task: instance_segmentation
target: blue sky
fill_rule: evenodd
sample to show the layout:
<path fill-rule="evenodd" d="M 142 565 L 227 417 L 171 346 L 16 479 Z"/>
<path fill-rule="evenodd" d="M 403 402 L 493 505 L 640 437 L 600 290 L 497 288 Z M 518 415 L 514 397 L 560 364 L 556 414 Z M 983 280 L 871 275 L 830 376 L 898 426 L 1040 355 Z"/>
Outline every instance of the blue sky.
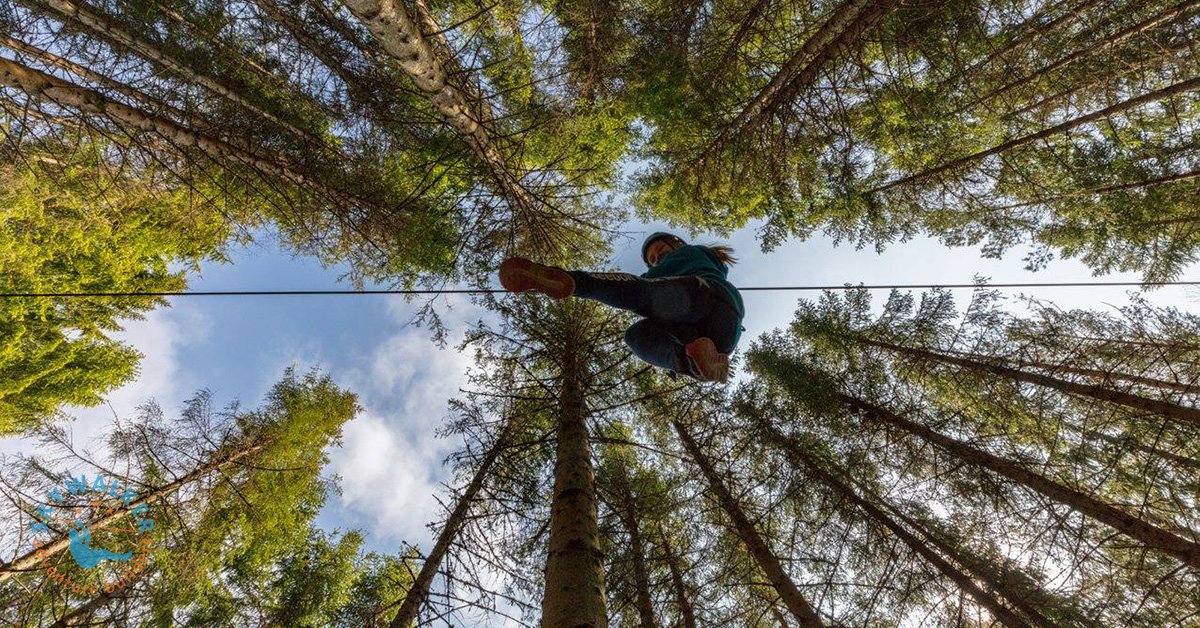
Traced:
<path fill-rule="evenodd" d="M 317 365 L 359 396 L 365 412 L 345 427 L 343 446 L 330 450 L 330 472 L 341 475 L 342 496 L 333 495 L 318 521 L 326 529 L 356 527 L 367 532 L 368 548 L 391 552 L 408 542 L 428 551 L 433 533 L 425 525 L 440 518 L 434 494 L 445 495 L 440 483 L 450 480 L 442 462 L 457 444 L 434 436 L 446 413 L 446 401 L 457 394 L 470 360 L 453 349 L 468 324 L 487 314 L 461 295 L 443 297 L 441 310 L 451 333 L 447 349 L 438 349 L 427 330 L 406 324 L 417 307 L 397 295 L 294 297 L 179 297 L 141 321 L 130 321 L 120 336 L 144 354 L 140 377 L 109 396 L 110 408 L 73 409 L 76 442 L 90 443 L 115 414 L 126 415 L 147 398 L 155 398 L 169 413 L 198 388 L 211 388 L 219 404 L 239 399 L 246 408 L 257 406 L 288 364 L 303 370 Z M 986 260 L 971 248 L 949 249 L 927 238 L 890 246 L 884 253 L 833 246 L 828 240 L 790 241 L 767 255 L 759 252 L 752 225 L 727 239 L 699 236 L 694 242 L 728 241 L 741 261 L 731 269 L 730 279 L 739 285 L 778 285 L 868 283 L 962 283 L 982 274 L 994 281 L 1085 281 L 1093 278 L 1085 267 L 1069 260 L 1057 260 L 1038 274 L 1022 270 L 1020 250 L 1003 260 Z M 190 284 L 196 290 L 345 288 L 336 281 L 343 269 L 325 269 L 313 260 L 284 254 L 269 236 L 258 243 L 232 250 L 233 264 L 207 266 Z M 818 293 L 784 292 L 745 292 L 746 316 L 741 350 L 761 333 L 790 322 L 798 298 L 814 298 Z M 1023 291 L 1069 307 L 1108 308 L 1128 302 L 1127 288 L 1058 288 Z M 629 239 L 618 243 L 611 267 L 641 273 L 639 250 L 643 236 L 664 226 L 628 223 Z M 1194 290 L 1170 287 L 1148 293 L 1150 302 L 1191 309 L 1200 297 Z M 20 438 L 0 443 L 0 452 L 31 451 L 34 443 Z M 1109 275 L 1104 280 L 1137 280 L 1134 275 Z M 963 304 L 970 290 L 958 290 Z M 1194 266 L 1183 278 L 1196 278 Z"/>

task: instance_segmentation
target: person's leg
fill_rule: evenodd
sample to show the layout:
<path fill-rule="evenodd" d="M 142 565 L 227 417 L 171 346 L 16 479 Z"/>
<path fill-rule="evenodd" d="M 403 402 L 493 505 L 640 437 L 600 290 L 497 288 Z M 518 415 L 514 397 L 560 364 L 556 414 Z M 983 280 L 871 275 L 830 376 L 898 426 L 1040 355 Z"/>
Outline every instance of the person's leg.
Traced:
<path fill-rule="evenodd" d="M 735 334 L 740 323 L 733 305 L 726 299 L 717 298 L 713 304 L 707 317 L 696 325 L 700 335 L 710 338 L 719 352 L 727 355 L 732 353 L 735 348 L 734 343 Z"/>
<path fill-rule="evenodd" d="M 698 337 L 697 330 L 690 325 L 645 318 L 631 325 L 626 331 L 624 337 L 626 343 L 638 358 L 647 363 L 661 368 L 687 374 L 688 372 L 684 347 Z"/>
<path fill-rule="evenodd" d="M 646 279 L 627 273 L 594 273 L 583 271 L 568 271 L 575 283 L 573 296 L 595 300 L 610 306 L 631 311 L 648 318 L 670 322 L 695 324 L 707 317 L 716 298 L 712 291 L 719 288 L 696 276 L 669 277 L 653 279 Z"/>

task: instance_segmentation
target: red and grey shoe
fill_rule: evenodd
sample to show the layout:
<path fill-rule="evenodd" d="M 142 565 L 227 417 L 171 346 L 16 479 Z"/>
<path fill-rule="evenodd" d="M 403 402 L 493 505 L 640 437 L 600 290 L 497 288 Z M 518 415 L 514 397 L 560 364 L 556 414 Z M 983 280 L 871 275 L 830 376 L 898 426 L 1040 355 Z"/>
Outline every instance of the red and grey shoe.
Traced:
<path fill-rule="evenodd" d="M 555 299 L 561 299 L 572 295 L 574 291 L 574 281 L 570 274 L 560 268 L 539 264 L 525 258 L 515 257 L 504 260 L 499 267 L 499 277 L 502 287 L 511 292 L 524 292 L 532 290 L 543 293 Z"/>
<path fill-rule="evenodd" d="M 729 373 L 729 360 L 728 356 L 719 352 L 710 338 L 704 337 L 697 339 L 686 345 L 685 351 L 693 376 L 697 379 L 703 381 L 711 381 L 721 383 L 727 382 Z"/>

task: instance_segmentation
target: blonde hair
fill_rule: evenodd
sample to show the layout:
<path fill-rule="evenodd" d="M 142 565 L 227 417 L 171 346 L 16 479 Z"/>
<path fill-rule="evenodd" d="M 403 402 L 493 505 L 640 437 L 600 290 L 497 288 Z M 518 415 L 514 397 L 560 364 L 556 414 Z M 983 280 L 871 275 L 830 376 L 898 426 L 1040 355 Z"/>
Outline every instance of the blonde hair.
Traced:
<path fill-rule="evenodd" d="M 716 256 L 721 262 L 727 265 L 731 265 L 737 262 L 737 258 L 732 255 L 733 251 L 732 247 L 725 245 L 711 244 L 707 246 Z"/>

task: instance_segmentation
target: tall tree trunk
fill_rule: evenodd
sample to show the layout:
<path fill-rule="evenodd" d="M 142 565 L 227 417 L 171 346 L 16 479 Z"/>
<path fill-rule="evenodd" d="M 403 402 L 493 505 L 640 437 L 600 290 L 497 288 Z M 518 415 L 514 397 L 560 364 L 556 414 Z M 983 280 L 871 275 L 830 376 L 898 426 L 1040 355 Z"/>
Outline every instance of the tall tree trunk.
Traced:
<path fill-rule="evenodd" d="M 1025 603 L 1024 596 L 1010 591 L 1003 584 L 987 578 L 981 578 L 982 573 L 968 574 L 961 571 L 889 516 L 871 500 L 859 495 L 850 485 L 850 481 L 842 471 L 834 472 L 829 471 L 794 440 L 785 436 L 766 420 L 760 418 L 757 423 L 767 439 L 782 450 L 793 466 L 801 467 L 844 499 L 848 500 L 862 510 L 879 525 L 889 530 L 911 549 L 931 564 L 944 576 L 953 582 L 982 606 L 986 608 L 1005 626 L 1026 628 L 1032 625 L 977 585 L 973 578 L 980 578 L 990 587 L 1002 595 L 1007 602 L 1024 613 L 1037 625 L 1052 624 L 1034 608 Z M 956 560 L 960 565 L 967 566 L 962 560 Z M 954 554 L 949 554 L 951 559 L 955 559 Z M 948 548 L 938 547 L 944 552 Z"/>
<path fill-rule="evenodd" d="M 0 43 L 9 48 L 37 59 L 45 64 L 65 70 L 95 84 L 148 107 L 166 112 L 192 129 L 203 130 L 217 126 L 212 122 L 182 110 L 170 104 L 149 96 L 143 92 L 107 76 L 101 74 L 68 59 L 6 35 L 0 35 Z"/>
<path fill-rule="evenodd" d="M 621 465 L 615 481 L 615 487 L 620 503 L 620 518 L 629 535 L 629 550 L 632 556 L 634 581 L 636 593 L 635 604 L 642 628 L 655 628 L 657 624 L 654 617 L 646 555 L 645 541 L 641 529 L 639 511 L 637 507 L 636 498 L 630 486 L 628 475 L 623 464 L 617 463 Z"/>
<path fill-rule="evenodd" d="M 1168 64 L 1172 55 L 1191 49 L 1195 44 L 1194 40 L 1184 39 L 1173 45 L 1168 44 L 1156 47 L 1156 54 L 1144 60 L 1132 65 L 1126 64 L 1120 65 L 1117 72 L 1096 72 L 1089 75 L 1087 81 L 1081 84 L 1073 85 L 1007 113 L 1005 118 L 1013 118 L 1040 109 L 1044 109 L 1049 105 L 1075 93 L 1151 68 L 1158 68 Z"/>
<path fill-rule="evenodd" d="M 1153 548 L 1175 557 L 1192 567 L 1200 567 L 1200 544 L 1186 539 L 1079 491 L 1063 485 L 1011 461 L 978 449 L 961 441 L 948 437 L 864 400 L 839 392 L 836 396 L 850 408 L 860 413 L 863 418 L 913 434 L 966 462 L 992 471 L 1037 493 L 1105 524 L 1120 532 Z"/>
<path fill-rule="evenodd" d="M 999 48 L 980 61 L 972 64 L 954 76 L 939 82 L 938 91 L 944 91 L 952 88 L 954 83 L 960 83 L 971 76 L 978 69 L 986 66 L 1017 48 L 1035 39 L 1042 37 L 1068 20 L 1080 18 L 1083 13 L 1099 2 L 1099 0 L 1085 0 L 1067 10 L 1064 14 L 1041 25 L 1031 28 L 1025 33 L 1015 38 L 1007 44 Z"/>
<path fill-rule="evenodd" d="M 1150 179 L 1109 185 L 1097 188 L 1086 189 L 1044 198 L 1032 201 L 1026 201 L 987 209 L 985 213 L 1000 212 L 1025 207 L 1040 205 L 1090 195 L 1100 195 L 1128 190 L 1149 188 L 1172 183 L 1194 179 L 1200 176 L 1200 168 L 1189 171 Z M 1200 221 L 1200 215 L 1190 215 L 1179 218 L 1139 223 L 1140 227 L 1156 227 L 1171 224 L 1194 222 Z M 1152 281 L 1148 285 L 1155 285 Z"/>
<path fill-rule="evenodd" d="M 859 342 L 928 361 L 950 364 L 977 372 L 985 372 L 1022 382 L 1031 383 L 1091 399 L 1112 403 L 1164 416 L 1190 426 L 1200 426 L 1200 409 L 1188 407 L 1113 390 L 1100 385 L 1078 383 L 1012 368 L 996 361 L 985 362 L 859 337 Z"/>
<path fill-rule="evenodd" d="M 1041 68 L 1035 72 L 1010 82 L 983 95 L 959 109 L 957 113 L 969 110 L 980 103 L 985 102 L 1033 79 L 1063 67 L 1086 55 L 1096 53 L 1155 27 L 1179 15 L 1197 4 L 1198 0 L 1186 0 L 1138 23 L 1093 43 Z"/>
<path fill-rule="evenodd" d="M 1200 460 L 1184 456 L 1142 444 L 1138 439 L 1128 436 L 1119 437 L 1093 430 L 1089 430 L 1068 421 L 1060 420 L 1058 424 L 1086 438 L 1091 438 L 1103 441 L 1126 449 L 1130 449 L 1161 458 L 1184 468 L 1200 470 Z"/>
<path fill-rule="evenodd" d="M 99 93 L 6 59 L 0 59 L 0 84 L 17 88 L 32 96 L 88 113 L 99 114 L 135 129 L 159 133 L 176 146 L 196 148 L 220 164 L 235 162 L 249 167 L 261 174 L 286 181 L 333 203 L 336 208 L 347 211 L 356 206 L 370 211 L 379 210 L 370 204 L 343 191 L 331 188 L 287 166 L 257 155 L 223 140 L 187 128 L 169 119 L 157 117 L 140 110 L 112 100 Z M 358 228 L 339 212 L 334 212 L 344 228 L 357 233 Z M 371 242 L 370 237 L 362 235 L 367 242 Z"/>
<path fill-rule="evenodd" d="M 508 438 L 511 422 L 509 418 L 495 441 L 482 457 L 471 480 L 461 494 L 451 514 L 445 523 L 434 546 L 425 559 L 420 570 L 406 594 L 397 614 L 390 623 L 391 628 L 408 628 L 415 623 L 421 605 L 427 597 L 432 582 L 452 542 L 458 535 L 469 511 L 499 455 L 508 444 Z"/>
<path fill-rule="evenodd" d="M 702 162 L 769 112 L 776 102 L 780 92 L 802 82 L 806 82 L 861 32 L 876 22 L 893 4 L 895 0 L 848 0 L 836 8 L 830 16 L 791 56 L 774 75 L 769 83 L 762 88 L 738 114 L 700 153 L 696 161 Z"/>
<path fill-rule="evenodd" d="M 447 71 L 434 46 L 425 36 L 418 25 L 418 20 L 432 22 L 412 15 L 400 0 L 346 0 L 345 5 L 378 39 L 386 51 L 393 57 L 421 91 L 426 93 L 447 122 L 460 134 L 485 168 L 500 194 L 526 215 L 538 215 L 537 200 L 523 185 L 518 175 L 501 153 L 486 127 L 493 119 L 486 102 L 480 101 L 477 108 L 471 106 L 473 88 L 461 88 L 449 80 Z"/>
<path fill-rule="evenodd" d="M 1115 115 L 1142 105 L 1164 99 L 1171 96 L 1200 88 L 1200 77 L 1195 77 L 1151 92 L 1130 98 L 1100 110 L 1080 116 L 1034 133 L 1009 140 L 991 148 L 949 161 L 929 169 L 899 178 L 869 191 L 868 193 L 880 192 L 902 185 L 914 183 L 993 155 L 1071 130 L 1083 125 Z"/>
<path fill-rule="evenodd" d="M 348 91 L 359 99 L 369 96 L 379 89 L 379 85 L 372 86 L 367 78 L 356 73 L 344 64 L 344 59 L 337 58 L 337 48 L 334 42 L 320 41 L 319 36 L 308 29 L 302 22 L 297 11 L 292 7 L 281 6 L 276 0 L 254 0 L 255 4 L 266 13 L 268 17 L 284 28 L 295 40 L 315 57 L 347 86 Z"/>
<path fill-rule="evenodd" d="M 114 592 L 102 592 L 85 603 L 53 623 L 49 628 L 67 628 L 90 625 L 91 623 L 91 615 L 103 605 L 114 597 Z"/>
<path fill-rule="evenodd" d="M 210 44 L 213 50 L 232 57 L 239 59 L 239 64 L 248 67 L 256 74 L 267 81 L 292 92 L 292 86 L 282 77 L 267 69 L 254 58 L 253 52 L 221 39 L 193 21 L 188 17 L 163 4 L 157 0 L 149 0 L 156 11 Z M 310 102 L 314 102 L 305 94 L 295 94 Z"/>
<path fill-rule="evenodd" d="M 545 574 L 545 592 L 542 602 L 542 627 L 606 628 L 608 624 L 606 605 L 602 550 L 600 544 L 594 471 L 584 406 L 584 361 L 575 338 L 567 338 L 567 355 L 561 358 L 562 370 L 553 495 L 550 510 L 550 534 Z"/>
<path fill-rule="evenodd" d="M 684 576 L 684 570 L 680 563 L 681 557 L 676 554 L 664 530 L 660 527 L 658 531 L 664 556 L 670 575 L 672 589 L 679 611 L 683 628 L 696 628 L 697 624 L 693 605 L 689 597 L 688 588 Z"/>
<path fill-rule="evenodd" d="M 204 463 L 188 473 L 141 496 L 111 514 L 98 517 L 88 522 L 89 527 L 96 526 L 105 527 L 125 516 L 135 507 L 164 499 L 179 489 L 212 473 L 218 471 L 258 452 L 266 446 L 266 442 L 252 442 L 247 445 L 227 453 L 214 460 Z M 45 544 L 40 548 L 17 557 L 13 561 L 0 566 L 0 583 L 21 572 L 29 571 L 42 560 L 41 556 L 50 557 L 68 548 L 70 540 L 65 533 Z"/>
<path fill-rule="evenodd" d="M 816 627 L 824 625 L 816 611 L 806 599 L 779 562 L 729 489 L 725 485 L 713 466 L 690 434 L 680 422 L 673 421 L 674 428 L 693 462 L 699 466 L 711 489 L 716 496 L 722 508 L 730 518 L 736 533 L 779 595 L 785 605 L 803 627 Z"/>
<path fill-rule="evenodd" d="M 199 86 L 266 119 L 303 139 L 324 149 L 328 147 L 320 138 L 250 101 L 240 94 L 238 89 L 224 84 L 191 68 L 184 62 L 168 54 L 149 42 L 122 27 L 116 19 L 84 3 L 73 0 L 18 0 L 36 10 L 49 9 L 64 16 L 98 36 L 124 47 L 147 60 L 160 66 L 185 81 Z"/>
<path fill-rule="evenodd" d="M 1008 364 L 1013 368 L 1019 369 L 1029 367 L 1052 372 L 1072 374 L 1107 381 L 1122 381 L 1146 387 L 1189 393 L 1200 392 L 1200 386 L 1168 381 L 1137 375 L 1099 369 L 1076 367 L 1060 364 L 1050 363 L 1033 360 L 1022 360 Z M 979 361 L 993 359 L 989 356 L 967 353 L 960 356 Z"/>

